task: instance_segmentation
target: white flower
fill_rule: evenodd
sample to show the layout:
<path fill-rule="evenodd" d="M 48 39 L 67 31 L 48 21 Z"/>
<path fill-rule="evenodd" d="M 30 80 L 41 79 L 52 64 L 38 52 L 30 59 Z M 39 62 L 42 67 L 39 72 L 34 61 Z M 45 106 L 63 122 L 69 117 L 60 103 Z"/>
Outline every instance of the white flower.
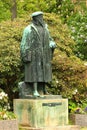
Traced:
<path fill-rule="evenodd" d="M 3 115 L 3 119 L 7 119 L 8 116 L 5 114 Z"/>
<path fill-rule="evenodd" d="M 78 91 L 76 88 L 73 92 L 73 95 L 75 95 Z"/>
<path fill-rule="evenodd" d="M 56 82 L 57 83 L 59 83 L 57 79 Z"/>
<path fill-rule="evenodd" d="M 70 38 L 75 39 L 75 37 L 73 36 Z"/>
<path fill-rule="evenodd" d="M 75 31 L 73 28 L 72 32 L 74 33 Z"/>
<path fill-rule="evenodd" d="M 81 38 L 85 36 L 81 35 L 80 35 Z"/>
<path fill-rule="evenodd" d="M 85 62 L 84 65 L 87 66 L 87 62 Z"/>
<path fill-rule="evenodd" d="M 2 92 L 0 93 L 3 98 L 5 95 L 5 94 L 6 93 Z"/>
<path fill-rule="evenodd" d="M 7 95 L 9 94 L 5 94 L 5 97 L 9 96 Z"/>
<path fill-rule="evenodd" d="M 3 99 L 1 95 L 0 96 L 0 100 L 2 100 Z"/>
<path fill-rule="evenodd" d="M 60 54 L 59 57 L 62 57 Z"/>
<path fill-rule="evenodd" d="M 87 39 L 85 39 L 84 42 L 87 43 Z"/>

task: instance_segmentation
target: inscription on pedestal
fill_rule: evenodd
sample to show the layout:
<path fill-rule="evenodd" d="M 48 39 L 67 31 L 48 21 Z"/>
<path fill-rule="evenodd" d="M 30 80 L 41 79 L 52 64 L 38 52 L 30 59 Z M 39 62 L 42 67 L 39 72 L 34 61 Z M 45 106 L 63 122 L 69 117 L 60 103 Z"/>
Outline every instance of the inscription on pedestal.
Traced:
<path fill-rule="evenodd" d="M 62 105 L 62 103 L 61 102 L 55 103 L 57 102 L 53 103 L 55 102 L 51 103 L 43 103 L 42 106 L 46 106 L 53 107 L 60 105 Z"/>

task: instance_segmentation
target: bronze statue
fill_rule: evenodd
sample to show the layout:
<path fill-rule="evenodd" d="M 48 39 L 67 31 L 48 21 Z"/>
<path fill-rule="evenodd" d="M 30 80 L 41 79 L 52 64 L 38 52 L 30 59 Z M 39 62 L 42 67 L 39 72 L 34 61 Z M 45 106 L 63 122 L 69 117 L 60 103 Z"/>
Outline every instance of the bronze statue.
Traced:
<path fill-rule="evenodd" d="M 43 12 L 39 11 L 38 12 L 34 12 L 31 16 L 32 16 L 32 23 L 25 28 L 24 30 L 22 39 L 20 48 L 21 52 L 21 57 L 25 67 L 25 83 L 28 84 L 28 83 L 32 85 L 30 86 L 33 87 L 33 95 L 37 97 L 41 96 L 38 91 L 38 86 L 43 87 L 44 95 L 45 93 L 45 83 L 46 83 L 52 80 L 52 68 L 51 63 L 53 52 L 56 46 L 55 42 L 54 42 L 49 33 L 49 31 L 46 24 L 45 23 L 43 19 Z"/>

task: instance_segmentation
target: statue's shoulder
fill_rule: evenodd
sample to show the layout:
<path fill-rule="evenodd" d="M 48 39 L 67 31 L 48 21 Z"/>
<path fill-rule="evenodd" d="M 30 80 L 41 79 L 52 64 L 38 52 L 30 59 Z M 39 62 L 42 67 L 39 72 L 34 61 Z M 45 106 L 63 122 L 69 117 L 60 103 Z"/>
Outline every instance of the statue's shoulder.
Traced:
<path fill-rule="evenodd" d="M 25 26 L 24 33 L 30 33 L 31 31 L 31 27 L 32 25 L 31 24 L 29 25 L 26 27 Z"/>

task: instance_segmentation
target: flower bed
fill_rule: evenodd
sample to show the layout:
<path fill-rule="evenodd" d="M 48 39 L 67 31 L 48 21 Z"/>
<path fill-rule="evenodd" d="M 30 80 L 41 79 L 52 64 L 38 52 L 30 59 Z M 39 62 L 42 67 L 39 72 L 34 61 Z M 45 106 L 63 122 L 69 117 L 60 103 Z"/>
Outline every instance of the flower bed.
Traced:
<path fill-rule="evenodd" d="M 0 120 L 6 120 L 15 119 L 16 118 L 15 114 L 11 111 L 10 112 L 10 107 L 9 103 L 8 96 L 1 88 L 0 90 Z"/>

